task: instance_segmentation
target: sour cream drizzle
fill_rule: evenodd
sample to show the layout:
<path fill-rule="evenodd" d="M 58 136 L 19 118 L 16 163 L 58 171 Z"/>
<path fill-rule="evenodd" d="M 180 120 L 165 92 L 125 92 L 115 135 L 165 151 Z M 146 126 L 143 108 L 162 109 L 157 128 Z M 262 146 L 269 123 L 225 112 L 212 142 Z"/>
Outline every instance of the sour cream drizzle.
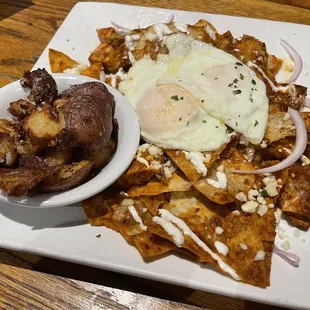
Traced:
<path fill-rule="evenodd" d="M 151 220 L 156 223 L 160 225 L 170 236 L 172 236 L 174 242 L 178 247 L 182 247 L 182 246 L 184 242 L 184 237 L 181 231 L 176 227 L 169 221 L 167 219 L 156 216 Z"/>
<path fill-rule="evenodd" d="M 231 276 L 236 280 L 240 280 L 240 278 L 237 274 L 235 270 L 228 265 L 222 260 L 220 256 L 215 253 L 189 228 L 183 220 L 175 216 L 167 210 L 161 208 L 159 211 L 161 218 L 155 217 L 157 222 L 158 219 L 165 220 L 164 224 L 165 223 L 167 230 L 163 227 L 167 232 L 172 235 L 172 231 L 175 236 L 175 226 L 171 224 L 171 222 L 177 226 L 178 228 L 182 230 L 184 234 L 190 236 L 196 244 L 206 252 L 215 260 L 216 260 L 220 268 Z M 166 224 L 169 223 L 174 227 L 171 231 Z M 180 242 L 181 238 L 177 241 Z M 157 223 L 161 225 L 158 221 Z M 169 225 L 170 229 L 172 227 Z M 184 236 L 183 241 L 184 243 Z M 154 217 L 153 220 L 154 222 Z"/>
<path fill-rule="evenodd" d="M 255 67 L 263 76 L 265 80 L 266 79 L 273 91 L 277 91 L 278 89 L 273 82 L 272 82 L 261 68 L 252 62 L 250 60 L 247 64 L 247 66 L 251 67 Z"/>
<path fill-rule="evenodd" d="M 134 206 L 128 206 L 128 209 L 134 219 L 137 223 L 139 223 L 141 229 L 145 231 L 147 230 L 147 226 L 144 225 L 142 220 Z"/>

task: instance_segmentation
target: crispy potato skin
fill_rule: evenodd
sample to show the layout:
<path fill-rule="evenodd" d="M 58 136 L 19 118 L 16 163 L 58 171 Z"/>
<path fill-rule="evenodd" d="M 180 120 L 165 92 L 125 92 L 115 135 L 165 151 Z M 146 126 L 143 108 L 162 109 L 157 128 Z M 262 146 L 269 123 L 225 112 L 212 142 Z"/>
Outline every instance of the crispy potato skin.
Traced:
<path fill-rule="evenodd" d="M 14 140 L 11 138 L 9 134 L 3 133 L 0 132 L 0 164 L 10 167 L 14 167 L 17 158 L 17 154 Z"/>
<path fill-rule="evenodd" d="M 26 194 L 38 184 L 48 176 L 52 174 L 60 168 L 57 167 L 43 167 L 39 169 L 32 168 L 0 169 L 0 189 L 6 192 L 9 196 L 13 196 L 18 197 Z"/>
<path fill-rule="evenodd" d="M 51 175 L 46 178 L 40 185 L 40 189 L 46 192 L 55 192 L 60 191 L 67 190 L 76 186 L 80 185 L 83 181 L 89 174 L 93 164 L 89 161 L 81 161 L 81 162 L 68 165 L 64 165 L 57 171 Z"/>
<path fill-rule="evenodd" d="M 20 121 L 31 114 L 35 109 L 36 107 L 31 103 L 25 100 L 20 99 L 20 100 L 15 101 L 10 103 L 10 107 L 8 108 L 8 112 L 9 112 Z"/>
<path fill-rule="evenodd" d="M 110 106 L 106 104 L 102 104 L 102 100 L 98 97 L 86 95 L 75 95 L 75 96 L 68 98 L 63 108 L 63 112 L 65 123 L 65 127 L 61 133 L 57 138 L 57 144 L 63 148 L 69 148 L 82 146 L 88 149 L 97 149 L 106 145 L 111 136 L 113 127 L 112 122 L 112 111 Z"/>
<path fill-rule="evenodd" d="M 49 73 L 44 69 L 38 69 L 31 72 L 26 71 L 23 77 L 20 82 L 23 88 L 27 88 L 27 87 L 31 89 L 30 94 L 28 97 L 29 100 L 34 102 L 37 104 L 44 102 L 47 104 L 51 103 L 57 98 L 58 94 L 57 86 L 55 81 Z"/>
<path fill-rule="evenodd" d="M 43 145 L 45 146 L 50 145 L 54 145 L 57 135 L 62 131 L 64 127 L 64 123 L 63 119 L 59 117 L 59 115 L 53 107 L 49 105 L 46 105 L 41 108 L 35 110 L 27 117 L 22 121 L 22 125 L 27 139 L 28 140 L 35 145 Z"/>

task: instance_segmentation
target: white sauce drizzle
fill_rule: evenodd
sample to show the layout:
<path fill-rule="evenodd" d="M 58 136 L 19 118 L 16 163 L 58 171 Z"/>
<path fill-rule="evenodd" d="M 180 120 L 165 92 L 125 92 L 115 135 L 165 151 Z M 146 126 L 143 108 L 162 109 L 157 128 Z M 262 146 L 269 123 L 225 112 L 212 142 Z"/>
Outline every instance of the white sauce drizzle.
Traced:
<path fill-rule="evenodd" d="M 250 60 L 247 64 L 247 66 L 251 67 L 255 67 L 263 76 L 265 80 L 266 79 L 273 91 L 277 91 L 278 89 L 279 88 L 275 86 L 273 82 L 272 82 L 261 68 L 252 62 Z"/>
<path fill-rule="evenodd" d="M 156 216 L 151 220 L 156 223 L 158 224 L 173 238 L 174 242 L 178 247 L 182 247 L 184 242 L 184 237 L 181 231 L 176 227 L 169 221 L 167 219 Z"/>
<path fill-rule="evenodd" d="M 206 176 L 207 172 L 207 168 L 204 163 L 207 162 L 209 162 L 211 158 L 211 155 L 209 154 L 206 155 L 210 155 L 205 157 L 201 152 L 189 152 L 183 151 L 184 154 L 187 160 L 188 160 L 195 166 L 195 170 L 200 174 L 204 176 Z"/>
<path fill-rule="evenodd" d="M 134 219 L 138 224 L 139 222 L 140 228 L 144 231 L 148 230 L 147 229 L 147 226 L 144 225 L 142 220 L 137 211 L 133 205 L 129 206 L 128 205 L 128 209 Z"/>
<path fill-rule="evenodd" d="M 235 270 L 224 262 L 220 256 L 215 253 L 188 227 L 184 221 L 179 218 L 175 216 L 167 210 L 163 209 L 160 209 L 159 212 L 162 218 L 173 223 L 174 224 L 183 231 L 184 234 L 190 236 L 194 242 L 206 252 L 215 260 L 216 260 L 219 266 L 222 270 L 230 275 L 236 280 L 240 280 L 240 278 L 237 274 Z"/>

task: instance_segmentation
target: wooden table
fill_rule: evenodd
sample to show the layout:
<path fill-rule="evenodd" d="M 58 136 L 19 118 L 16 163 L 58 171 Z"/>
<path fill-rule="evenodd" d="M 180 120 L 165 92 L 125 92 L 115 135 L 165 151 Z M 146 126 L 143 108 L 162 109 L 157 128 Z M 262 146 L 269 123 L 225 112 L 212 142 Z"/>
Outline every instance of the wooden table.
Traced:
<path fill-rule="evenodd" d="M 141 279 L 46 258 L 39 257 L 34 255 L 0 249 L 0 309 L 149 309 L 196 309 L 200 307 L 211 309 L 281 309 L 279 308 L 174 286 Z M 73 6 L 78 0 L 1 0 L 0 7 L 0 87 L 20 78 L 25 70 L 30 70 L 53 35 Z M 270 1 L 258 0 L 152 0 L 148 1 L 134 0 L 122 1 L 105 1 L 139 5 L 144 5 L 251 17 L 299 23 L 310 24 L 310 4 L 310 0 L 274 0 Z"/>

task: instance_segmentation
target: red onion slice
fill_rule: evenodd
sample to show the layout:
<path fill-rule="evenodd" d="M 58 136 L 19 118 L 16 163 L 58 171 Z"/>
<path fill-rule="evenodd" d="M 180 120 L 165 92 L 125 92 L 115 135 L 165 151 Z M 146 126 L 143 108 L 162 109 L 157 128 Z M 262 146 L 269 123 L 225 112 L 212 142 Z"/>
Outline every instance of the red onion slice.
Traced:
<path fill-rule="evenodd" d="M 293 151 L 286 159 L 279 163 L 273 166 L 261 169 L 251 171 L 237 170 L 232 170 L 233 173 L 246 174 L 272 173 L 283 169 L 290 166 L 300 158 L 304 152 L 307 146 L 307 129 L 304 121 L 299 111 L 289 108 L 288 112 L 290 116 L 293 121 L 296 128 L 296 140 L 295 147 Z"/>
<path fill-rule="evenodd" d="M 284 260 L 291 265 L 295 267 L 298 267 L 300 262 L 300 258 L 298 255 L 282 250 L 275 245 L 274 246 L 273 252 L 277 255 L 279 256 Z"/>
<path fill-rule="evenodd" d="M 281 38 L 280 43 L 284 48 L 290 56 L 291 59 L 293 60 L 295 67 L 294 71 L 290 78 L 286 81 L 284 82 L 289 84 L 292 83 L 297 80 L 302 70 L 303 64 L 302 58 L 301 57 L 294 48 L 290 45 L 284 40 L 283 41 Z"/>

